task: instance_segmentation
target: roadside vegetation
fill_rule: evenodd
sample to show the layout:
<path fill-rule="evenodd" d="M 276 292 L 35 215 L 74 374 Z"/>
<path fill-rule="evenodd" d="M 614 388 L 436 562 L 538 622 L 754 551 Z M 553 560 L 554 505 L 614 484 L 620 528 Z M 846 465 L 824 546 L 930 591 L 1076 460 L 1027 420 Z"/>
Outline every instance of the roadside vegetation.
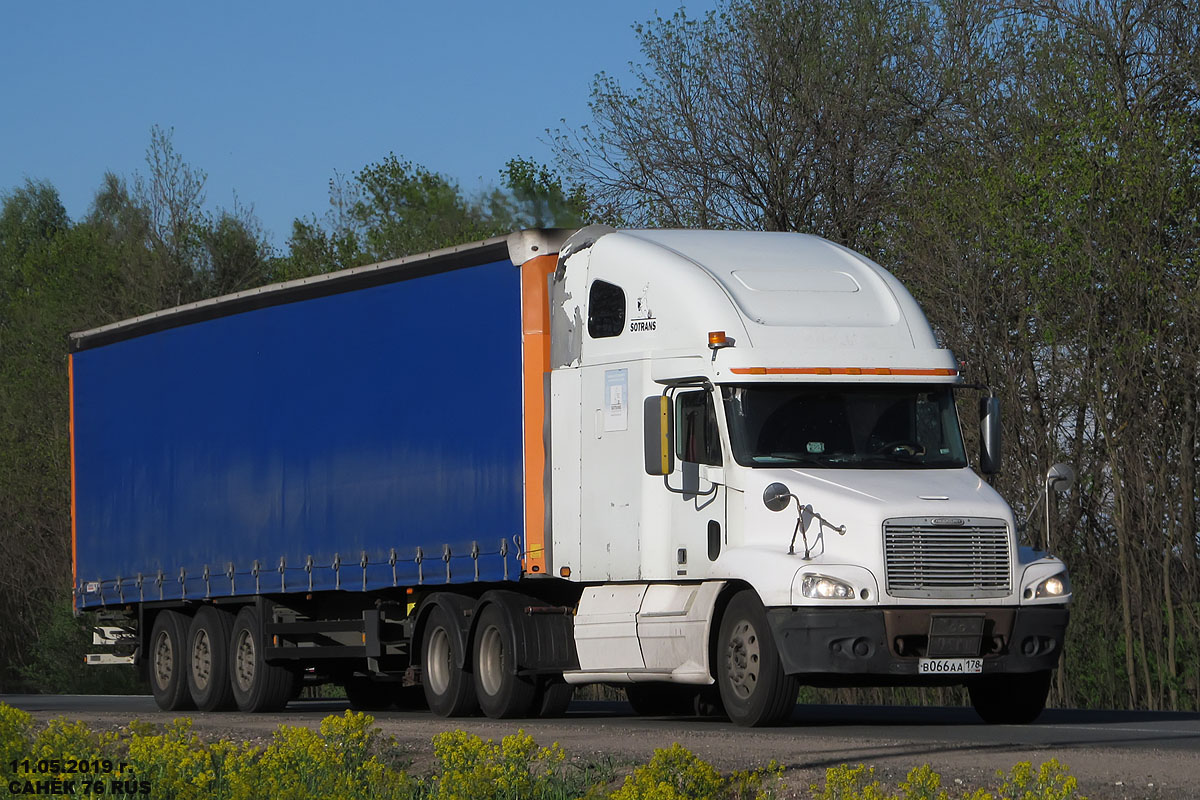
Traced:
<path fill-rule="evenodd" d="M 455 730 L 437 735 L 432 740 L 436 766 L 424 775 L 410 772 L 403 753 L 375 727 L 372 716 L 353 712 L 325 717 L 318 730 L 282 725 L 265 745 L 202 740 L 183 717 L 164 727 L 134 721 L 119 732 L 95 733 L 82 723 L 58 719 L 37 727 L 29 715 L 0 702 L 0 755 L 9 791 L 16 796 L 44 781 L 49 793 L 89 793 L 85 785 L 121 783 L 123 792 L 161 800 L 273 798 L 363 800 L 658 800 L 774 800 L 781 797 L 832 800 L 1082 800 L 1075 778 L 1054 760 L 1037 767 L 1021 762 L 984 789 L 943 788 L 941 776 L 927 765 L 914 768 L 895 786 L 884 785 L 868 767 L 844 765 L 827 769 L 823 783 L 806 786 L 790 786 L 780 765 L 725 774 L 677 744 L 656 751 L 648 763 L 619 771 L 610 763 L 588 763 L 570 759 L 559 745 L 540 746 L 521 730 L 496 742 Z"/>
<path fill-rule="evenodd" d="M 151 130 L 144 173 L 103 176 L 89 213 L 70 220 L 53 185 L 35 180 L 0 192 L 0 550 L 8 558 L 0 582 L 0 691 L 92 691 L 100 679 L 82 669 L 86 626 L 70 618 L 70 520 L 66 334 L 202 298 L 495 235 L 514 228 L 600 221 L 628 225 L 790 230 L 818 234 L 874 257 L 910 287 L 971 380 L 992 387 L 1005 409 L 1005 470 L 994 483 L 1028 523 L 1023 542 L 1050 545 L 1070 566 L 1075 602 L 1051 706 L 1200 711 L 1200 82 L 1200 11 L 1195 0 L 894 0 L 724 0 L 713 14 L 694 19 L 683 11 L 636 26 L 643 54 L 630 82 L 601 74 L 593 86 L 591 121 L 549 133 L 557 154 L 554 169 L 517 157 L 498 174 L 497 188 L 470 197 L 444 175 L 391 154 L 330 182 L 330 207 L 295 222 L 283 250 L 276 250 L 248 207 L 213 209 L 204 200 L 204 173 L 175 152 L 169 130 Z M 1051 500 L 1049 531 L 1037 501 L 1047 467 L 1060 460 L 1073 464 L 1080 478 L 1069 495 Z M 958 702 L 960 692 L 839 692 L 840 702 Z"/>

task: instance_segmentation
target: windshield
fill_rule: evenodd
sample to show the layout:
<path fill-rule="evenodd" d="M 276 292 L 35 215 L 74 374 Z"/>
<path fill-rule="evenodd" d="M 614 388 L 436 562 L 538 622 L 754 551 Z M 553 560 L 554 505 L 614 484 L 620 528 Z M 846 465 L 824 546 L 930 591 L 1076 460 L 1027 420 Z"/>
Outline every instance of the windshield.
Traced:
<path fill-rule="evenodd" d="M 946 385 L 790 384 L 722 385 L 722 390 L 734 457 L 742 465 L 756 467 L 791 465 L 830 468 L 961 468 L 967 466 L 951 387 Z"/>

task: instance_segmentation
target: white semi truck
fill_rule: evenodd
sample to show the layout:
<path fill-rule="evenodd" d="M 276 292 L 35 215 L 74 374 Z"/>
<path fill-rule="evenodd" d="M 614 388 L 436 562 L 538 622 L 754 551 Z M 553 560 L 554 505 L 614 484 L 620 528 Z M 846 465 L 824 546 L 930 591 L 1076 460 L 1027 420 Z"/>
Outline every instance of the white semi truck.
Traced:
<path fill-rule="evenodd" d="M 890 273 L 861 255 L 815 236 L 780 233 L 591 228 L 576 231 L 533 231 L 162 312 L 73 336 L 73 484 L 77 501 L 76 603 L 103 612 L 125 642 L 129 660 L 145 665 L 161 706 L 261 710 L 282 705 L 300 678 L 341 681 L 355 705 L 378 706 L 420 693 L 437 714 L 505 717 L 560 713 L 579 683 L 623 684 L 638 711 L 661 714 L 709 705 L 742 725 L 772 724 L 790 716 L 800 686 L 966 686 L 977 712 L 988 722 L 1029 722 L 1041 713 L 1062 648 L 1071 593 L 1063 562 L 1019 543 L 1013 511 L 981 475 L 997 471 L 1000 457 L 998 404 L 982 396 L 979 474 L 968 463 L 956 403 L 964 378 L 912 297 Z M 234 421 L 199 426 L 155 417 L 182 391 L 198 411 Z M 128 444 L 148 425 L 147 445 Z"/>

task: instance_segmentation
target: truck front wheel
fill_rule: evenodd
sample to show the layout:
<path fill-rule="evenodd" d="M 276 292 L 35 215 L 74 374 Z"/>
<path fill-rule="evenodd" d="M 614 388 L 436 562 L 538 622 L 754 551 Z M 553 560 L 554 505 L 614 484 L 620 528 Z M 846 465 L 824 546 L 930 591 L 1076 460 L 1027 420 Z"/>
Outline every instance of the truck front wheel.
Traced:
<path fill-rule="evenodd" d="M 176 611 L 160 611 L 155 618 L 148 647 L 148 669 L 152 690 L 156 703 L 161 710 L 168 711 L 188 710 L 194 708 L 188 686 L 186 675 L 187 658 L 184 656 L 189 619 Z"/>
<path fill-rule="evenodd" d="M 290 669 L 266 663 L 263 657 L 263 640 L 259 613 L 252 607 L 245 607 L 238 614 L 233 624 L 229 662 L 233 696 L 239 710 L 252 713 L 279 710 L 286 706 L 293 695 L 298 679 Z"/>
<path fill-rule="evenodd" d="M 773 636 L 769 628 L 764 607 L 752 591 L 743 591 L 733 597 L 722 618 L 717 646 L 717 679 L 724 708 L 731 721 L 739 725 L 751 727 L 775 724 L 787 718 L 794 707 L 799 687 L 798 678 L 785 674 Z"/>
<path fill-rule="evenodd" d="M 984 722 L 991 724 L 1029 724 L 1036 720 L 1044 710 L 1050 686 L 1050 670 L 1029 673 L 1002 674 L 986 676 L 968 684 L 968 692 L 973 706 Z"/>
<path fill-rule="evenodd" d="M 235 705 L 229 671 L 229 649 L 233 624 L 232 615 L 209 606 L 200 609 L 192 620 L 187 637 L 187 682 L 193 700 L 200 711 L 210 711 L 230 709 Z"/>
<path fill-rule="evenodd" d="M 502 610 L 494 604 L 486 606 L 480 616 L 475 636 L 474 683 L 480 706 L 486 715 L 492 718 L 530 717 L 537 694 L 537 686 L 531 678 L 517 674 L 511 644 L 513 633 Z"/>
<path fill-rule="evenodd" d="M 457 717 L 471 715 L 478 706 L 473 684 L 469 676 L 458 666 L 459 656 L 458 650 L 459 634 L 447 612 L 440 606 L 434 606 L 429 613 L 422 638 L 423 681 L 425 696 L 430 710 L 442 717 Z"/>

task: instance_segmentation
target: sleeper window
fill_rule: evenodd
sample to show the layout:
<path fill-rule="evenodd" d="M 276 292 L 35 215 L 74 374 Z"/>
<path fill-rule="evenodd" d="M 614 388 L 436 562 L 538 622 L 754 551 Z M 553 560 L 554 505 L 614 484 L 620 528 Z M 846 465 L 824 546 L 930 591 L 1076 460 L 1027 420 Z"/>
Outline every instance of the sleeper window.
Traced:
<path fill-rule="evenodd" d="M 626 306 L 625 292 L 619 287 L 601 280 L 594 280 L 590 290 L 588 304 L 588 334 L 595 339 L 619 336 L 625 326 Z"/>

